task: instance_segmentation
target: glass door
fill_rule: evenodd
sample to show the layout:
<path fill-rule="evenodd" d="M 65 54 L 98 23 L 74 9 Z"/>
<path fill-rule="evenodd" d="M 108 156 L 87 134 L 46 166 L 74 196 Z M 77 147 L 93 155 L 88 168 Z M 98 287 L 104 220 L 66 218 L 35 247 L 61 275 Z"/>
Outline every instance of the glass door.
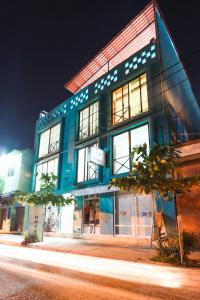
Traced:
<path fill-rule="evenodd" d="M 146 195 L 134 195 L 130 193 L 116 193 L 115 204 L 115 234 L 122 235 L 129 235 L 137 237 L 151 237 L 152 229 L 153 214 L 152 212 L 151 197 Z"/>

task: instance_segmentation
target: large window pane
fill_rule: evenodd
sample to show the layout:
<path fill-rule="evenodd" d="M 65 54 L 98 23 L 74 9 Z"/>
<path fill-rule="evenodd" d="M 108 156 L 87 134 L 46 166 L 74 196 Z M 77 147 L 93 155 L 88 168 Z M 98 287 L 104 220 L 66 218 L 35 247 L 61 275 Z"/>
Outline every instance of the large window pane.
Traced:
<path fill-rule="evenodd" d="M 139 127 L 132 130 L 131 131 L 131 150 L 134 147 L 141 145 L 144 145 L 142 144 L 146 143 L 149 150 L 149 138 L 148 125 L 144 125 L 144 126 Z"/>
<path fill-rule="evenodd" d="M 80 122 L 79 133 L 79 137 L 80 139 L 84 139 L 84 138 L 88 137 L 89 133 L 89 107 L 85 109 L 80 112 Z"/>
<path fill-rule="evenodd" d="M 144 74 L 139 77 L 117 89 L 112 93 L 112 124 L 115 125 L 126 120 L 144 112 L 148 111 L 148 104 L 147 87 L 147 83 L 146 74 Z"/>
<path fill-rule="evenodd" d="M 39 153 L 39 157 L 41 157 L 48 154 L 49 144 L 49 142 L 50 130 L 48 130 L 46 131 L 42 133 L 41 132 L 40 139 Z"/>
<path fill-rule="evenodd" d="M 60 124 L 57 124 L 44 132 L 40 134 L 40 139 L 39 152 L 38 157 L 40 158 L 44 156 L 58 151 L 59 150 L 60 138 Z"/>
<path fill-rule="evenodd" d="M 41 182 L 41 175 L 49 173 L 48 174 L 52 173 L 57 176 L 58 172 L 58 158 L 56 158 L 45 162 L 38 165 L 36 169 L 36 176 L 35 187 L 35 191 L 39 191 L 40 190 Z"/>
<path fill-rule="evenodd" d="M 55 152 L 59 150 L 59 146 L 60 132 L 60 124 L 57 124 L 57 125 L 51 128 L 50 138 L 49 149 L 49 153 Z"/>
<path fill-rule="evenodd" d="M 147 144 L 147 151 L 149 151 L 149 138 L 148 125 L 144 125 L 144 126 L 139 127 L 118 135 L 113 138 L 113 174 L 120 174 L 125 173 L 130 171 L 131 160 L 130 159 L 130 151 L 131 151 L 133 147 L 137 146 L 142 145 L 145 143 Z"/>
<path fill-rule="evenodd" d="M 122 93 L 122 88 L 120 88 L 118 89 L 113 92 L 113 124 L 118 124 L 118 123 L 123 121 L 123 103 L 122 98 L 123 100 Z"/>
<path fill-rule="evenodd" d="M 132 117 L 137 115 L 141 113 L 141 104 L 140 89 L 140 85 L 139 78 L 129 83 L 130 97 L 130 117 Z"/>
<path fill-rule="evenodd" d="M 80 140 L 86 138 L 91 135 L 98 133 L 99 127 L 99 103 L 97 102 L 95 102 L 83 110 L 79 112 L 79 138 Z"/>
<path fill-rule="evenodd" d="M 88 161 L 88 147 L 78 150 L 78 157 L 77 176 L 77 182 L 82 182 L 84 181 L 96 179 L 98 176 L 98 165 Z M 90 145 L 93 147 L 97 146 L 97 144 L 93 144 L 95 145 Z"/>
<path fill-rule="evenodd" d="M 42 172 L 42 165 L 38 165 L 40 166 L 37 166 L 36 171 L 36 178 L 35 187 L 35 191 L 39 191 L 40 189 L 40 180 Z"/>
<path fill-rule="evenodd" d="M 147 87 L 147 81 L 146 74 L 144 74 L 140 77 L 141 81 L 141 89 L 142 105 L 142 110 L 143 112 L 148 111 L 148 102 Z"/>
<path fill-rule="evenodd" d="M 77 180 L 79 182 L 83 182 L 85 177 L 84 173 L 85 175 L 85 148 L 81 149 L 78 152 L 78 165 Z"/>
<path fill-rule="evenodd" d="M 130 164 L 129 153 L 130 153 L 129 146 L 129 134 L 130 133 L 127 132 L 123 133 L 114 137 L 113 140 L 113 170 L 114 174 L 119 174 L 123 173 L 128 172 L 130 168 Z"/>
<path fill-rule="evenodd" d="M 90 106 L 90 135 L 92 135 L 98 133 L 98 120 L 99 116 L 98 113 L 99 109 L 98 108 L 99 104 L 100 103 L 96 102 Z"/>

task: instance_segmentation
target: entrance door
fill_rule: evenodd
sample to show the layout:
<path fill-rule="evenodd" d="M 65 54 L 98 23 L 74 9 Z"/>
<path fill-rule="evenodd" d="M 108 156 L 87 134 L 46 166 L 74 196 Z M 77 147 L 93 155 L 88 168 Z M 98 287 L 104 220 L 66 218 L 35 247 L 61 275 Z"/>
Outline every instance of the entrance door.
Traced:
<path fill-rule="evenodd" d="M 100 212 L 99 203 L 99 195 L 90 195 L 88 196 L 84 196 L 83 215 L 83 233 L 86 234 L 98 234 L 100 233 L 99 216 Z"/>
<path fill-rule="evenodd" d="M 152 227 L 152 218 L 153 214 L 152 213 L 151 200 L 150 196 L 142 195 L 140 196 L 129 193 L 116 193 L 115 208 L 115 234 L 124 235 L 129 235 L 137 237 L 151 237 Z"/>

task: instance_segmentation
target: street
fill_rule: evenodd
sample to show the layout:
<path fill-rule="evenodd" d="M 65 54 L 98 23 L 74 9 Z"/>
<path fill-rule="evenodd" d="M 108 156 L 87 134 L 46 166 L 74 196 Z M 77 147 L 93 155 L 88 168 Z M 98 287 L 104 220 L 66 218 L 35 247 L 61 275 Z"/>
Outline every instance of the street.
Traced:
<path fill-rule="evenodd" d="M 171 267 L 154 264 L 138 263 L 109 259 L 100 258 L 64 253 L 19 247 L 0 245 L 0 299 L 70 299 L 156 299 L 200 299 L 200 270 Z"/>

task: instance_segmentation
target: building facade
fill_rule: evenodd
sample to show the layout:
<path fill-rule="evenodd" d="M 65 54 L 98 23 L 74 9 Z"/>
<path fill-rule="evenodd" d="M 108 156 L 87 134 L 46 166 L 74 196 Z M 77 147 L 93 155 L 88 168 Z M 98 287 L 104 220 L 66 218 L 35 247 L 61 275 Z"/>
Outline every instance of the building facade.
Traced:
<path fill-rule="evenodd" d="M 9 204 L 11 198 L 16 191 L 29 192 L 30 188 L 32 168 L 33 151 L 29 149 L 22 150 L 14 150 L 0 157 L 0 231 L 7 232 L 14 231 L 19 232 L 23 232 L 25 224 L 27 209 L 17 203 L 14 205 Z"/>
<path fill-rule="evenodd" d="M 200 118 L 200 110 L 193 93 L 188 78 L 158 7 L 152 2 L 137 16 L 76 75 L 66 83 L 65 88 L 72 92 L 72 96 L 50 112 L 41 114 L 37 122 L 35 141 L 34 166 L 32 185 L 33 192 L 40 189 L 40 173 L 51 172 L 58 176 L 57 192 L 66 195 L 73 195 L 75 199 L 74 205 L 49 212 L 49 220 L 52 230 L 63 233 L 79 233 L 86 236 L 93 235 L 126 236 L 136 238 L 151 238 L 153 214 L 150 195 L 135 195 L 131 193 L 122 193 L 116 189 L 108 189 L 111 178 L 128 174 L 131 167 L 130 153 L 133 146 L 146 143 L 149 149 L 153 143 L 167 143 L 178 140 L 183 142 L 194 139 L 193 133 L 200 132 L 199 122 Z M 175 209 L 173 201 L 164 204 L 164 216 L 169 223 L 175 222 Z"/>

